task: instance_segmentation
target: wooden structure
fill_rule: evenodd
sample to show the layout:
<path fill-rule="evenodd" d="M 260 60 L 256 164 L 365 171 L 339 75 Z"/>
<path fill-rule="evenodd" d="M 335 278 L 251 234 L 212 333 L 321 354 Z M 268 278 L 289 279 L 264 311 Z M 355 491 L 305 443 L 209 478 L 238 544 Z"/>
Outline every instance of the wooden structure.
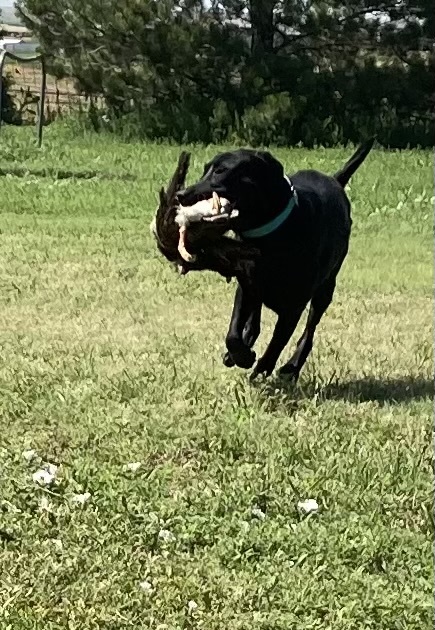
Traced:
<path fill-rule="evenodd" d="M 42 140 L 44 121 L 45 105 L 46 85 L 47 76 L 46 71 L 45 60 L 43 55 L 37 55 L 30 57 L 25 57 L 14 54 L 6 50 L 0 50 L 0 129 L 1 131 L 2 117 L 3 77 L 3 72 L 6 59 L 10 58 L 21 63 L 31 63 L 40 62 L 42 70 L 41 75 L 40 95 L 39 104 L 39 112 L 37 128 L 37 142 L 39 148 L 42 144 Z"/>

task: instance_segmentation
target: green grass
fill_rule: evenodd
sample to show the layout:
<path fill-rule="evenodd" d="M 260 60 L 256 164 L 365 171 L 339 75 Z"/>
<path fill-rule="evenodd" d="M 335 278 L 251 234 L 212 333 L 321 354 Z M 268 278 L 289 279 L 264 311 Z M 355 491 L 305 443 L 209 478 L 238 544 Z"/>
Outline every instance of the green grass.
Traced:
<path fill-rule="evenodd" d="M 432 407 L 432 168 L 430 152 L 373 152 L 351 182 L 354 228 L 350 252 L 340 276 L 335 299 L 321 323 L 315 348 L 296 389 L 274 378 L 252 385 L 243 370 L 226 370 L 220 362 L 234 287 L 209 273 L 192 274 L 180 279 L 158 254 L 147 229 L 157 202 L 157 187 L 166 182 L 179 154 L 179 146 L 124 144 L 107 137 L 84 136 L 55 125 L 47 129 L 42 151 L 34 148 L 29 130 L 2 129 L 0 172 L 16 170 L 21 176 L 1 176 L 0 241 L 0 468 L 0 630 L 128 629 L 287 630 L 430 630 L 433 618 L 431 429 Z M 351 150 L 294 150 L 275 151 L 289 171 L 309 166 L 331 172 L 349 157 Z M 58 464 L 58 484 L 46 490 L 32 482 L 32 474 L 46 462 Z M 195 148 L 191 182 L 216 148 Z M 95 179 L 56 179 L 55 171 L 97 172 Z M 305 517 L 296 504 L 311 497 L 319 501 L 319 512 Z M 274 316 L 266 314 L 259 351 L 270 337 Z M 73 504 L 73 494 L 89 491 L 92 497 L 81 507 Z M 34 448 L 39 457 L 28 463 L 21 452 Z M 143 463 L 136 472 L 123 469 L 128 462 Z M 170 541 L 158 537 L 161 529 L 173 533 Z M 148 592 L 139 585 L 146 580 L 153 586 Z"/>

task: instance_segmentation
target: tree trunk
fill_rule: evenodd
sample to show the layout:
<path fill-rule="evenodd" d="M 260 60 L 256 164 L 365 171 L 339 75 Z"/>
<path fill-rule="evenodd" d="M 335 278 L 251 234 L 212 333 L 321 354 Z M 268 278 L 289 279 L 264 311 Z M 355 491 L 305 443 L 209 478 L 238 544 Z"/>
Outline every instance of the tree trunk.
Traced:
<path fill-rule="evenodd" d="M 256 54 L 273 53 L 274 35 L 274 27 L 273 12 L 277 2 L 276 0 L 250 0 L 250 15 L 252 32 L 251 49 L 251 54 Z"/>

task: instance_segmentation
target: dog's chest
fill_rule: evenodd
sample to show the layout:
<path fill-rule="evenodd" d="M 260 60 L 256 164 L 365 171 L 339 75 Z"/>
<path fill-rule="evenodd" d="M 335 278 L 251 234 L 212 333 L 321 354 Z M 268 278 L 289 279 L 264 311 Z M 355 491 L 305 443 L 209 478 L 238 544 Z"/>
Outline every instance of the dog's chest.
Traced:
<path fill-rule="evenodd" d="M 310 295 L 313 284 L 313 273 L 309 274 L 301 270 L 298 272 L 293 273 L 288 270 L 280 268 L 273 273 L 263 275 L 259 284 L 262 297 L 262 301 L 266 307 L 277 313 L 287 310 L 290 306 L 305 303 L 310 299 Z"/>
<path fill-rule="evenodd" d="M 310 298 L 315 285 L 318 268 L 317 253 L 316 248 L 309 247 L 296 247 L 290 251 L 278 253 L 263 257 L 257 278 L 257 285 L 262 301 L 266 307 L 277 313 L 299 304 L 306 304 Z"/>

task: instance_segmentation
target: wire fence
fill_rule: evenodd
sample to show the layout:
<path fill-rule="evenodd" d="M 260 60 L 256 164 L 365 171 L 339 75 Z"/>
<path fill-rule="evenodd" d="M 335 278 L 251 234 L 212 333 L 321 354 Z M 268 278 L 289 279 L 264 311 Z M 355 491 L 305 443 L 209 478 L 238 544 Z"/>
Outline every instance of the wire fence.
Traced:
<path fill-rule="evenodd" d="M 41 64 L 35 63 L 26 64 L 12 59 L 7 59 L 4 70 L 4 76 L 10 78 L 11 82 L 8 88 L 8 92 L 23 123 L 28 124 L 33 124 L 39 115 L 40 90 L 42 74 Z M 87 111 L 92 104 L 98 107 L 103 105 L 103 98 L 89 97 L 79 93 L 75 88 L 74 81 L 70 78 L 59 79 L 47 74 L 44 121 L 48 124 L 60 116 Z"/>

